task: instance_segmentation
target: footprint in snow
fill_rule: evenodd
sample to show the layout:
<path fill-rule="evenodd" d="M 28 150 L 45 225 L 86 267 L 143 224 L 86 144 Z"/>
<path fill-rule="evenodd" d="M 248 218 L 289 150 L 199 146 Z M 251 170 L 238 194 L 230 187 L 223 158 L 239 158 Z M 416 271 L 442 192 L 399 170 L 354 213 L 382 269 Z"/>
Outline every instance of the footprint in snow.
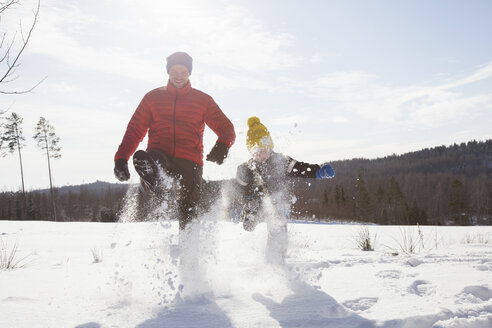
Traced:
<path fill-rule="evenodd" d="M 349 300 L 343 303 L 343 306 L 353 311 L 358 312 L 366 311 L 372 307 L 378 302 L 378 298 L 376 297 L 365 297 L 353 300 Z"/>
<path fill-rule="evenodd" d="M 435 291 L 435 286 L 424 280 L 415 280 L 409 288 L 408 286 L 408 292 L 414 294 L 418 296 L 424 296 L 432 294 L 434 294 L 436 290 Z"/>
<path fill-rule="evenodd" d="M 483 301 L 489 301 L 492 297 L 492 290 L 484 286 L 467 286 L 469 287 L 465 287 L 463 292 L 466 294 L 470 294 L 475 297 Z"/>
<path fill-rule="evenodd" d="M 410 265 L 412 267 L 416 267 L 424 263 L 422 260 L 415 258 L 409 258 L 406 262 L 406 264 Z"/>

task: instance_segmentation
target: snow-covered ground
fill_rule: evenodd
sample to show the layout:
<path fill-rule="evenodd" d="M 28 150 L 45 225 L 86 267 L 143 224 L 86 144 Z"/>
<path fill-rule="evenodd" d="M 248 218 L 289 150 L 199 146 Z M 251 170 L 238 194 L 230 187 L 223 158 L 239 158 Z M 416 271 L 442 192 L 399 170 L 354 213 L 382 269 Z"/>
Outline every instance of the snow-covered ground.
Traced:
<path fill-rule="evenodd" d="M 192 272 L 181 271 L 174 250 L 178 240 L 177 223 L 167 221 L 147 223 L 69 223 L 0 221 L 0 237 L 7 254 L 17 242 L 18 248 L 17 259 L 27 256 L 21 268 L 0 271 L 0 327 L 70 327 L 87 328 L 110 327 L 349 327 L 492 327 L 492 227 L 420 227 L 420 235 L 417 227 L 368 226 L 372 237 L 376 236 L 375 251 L 362 251 L 356 247 L 356 237 L 364 228 L 358 225 L 289 223 L 288 227 L 290 242 L 286 266 L 276 266 L 265 263 L 266 224 L 260 224 L 254 232 L 245 232 L 241 225 L 223 221 L 215 222 L 206 218 L 202 221 L 200 238 L 197 250 L 200 260 L 198 268 Z M 413 245 L 414 253 L 407 253 Z"/>

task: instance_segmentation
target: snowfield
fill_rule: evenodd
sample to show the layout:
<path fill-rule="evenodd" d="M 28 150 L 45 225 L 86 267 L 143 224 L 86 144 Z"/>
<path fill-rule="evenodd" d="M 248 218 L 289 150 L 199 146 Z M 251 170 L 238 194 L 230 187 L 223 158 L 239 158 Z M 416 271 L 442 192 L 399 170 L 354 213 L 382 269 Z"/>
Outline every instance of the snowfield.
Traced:
<path fill-rule="evenodd" d="M 276 266 L 265 263 L 266 223 L 260 224 L 254 232 L 245 232 L 240 224 L 203 218 L 199 235 L 194 242 L 200 265 L 191 273 L 180 268 L 175 249 L 178 239 L 177 222 L 121 223 L 69 223 L 0 221 L 0 235 L 3 254 L 11 252 L 14 245 L 18 245 L 17 259 L 24 259 L 19 268 L 0 271 L 0 327 L 67 327 L 88 328 L 111 327 L 345 327 L 461 327 L 484 328 L 492 327 L 492 227 L 419 227 L 384 226 L 367 226 L 372 238 L 376 240 L 374 251 L 362 251 L 357 247 L 356 238 L 364 227 L 357 225 L 288 223 L 290 241 L 286 266 Z"/>

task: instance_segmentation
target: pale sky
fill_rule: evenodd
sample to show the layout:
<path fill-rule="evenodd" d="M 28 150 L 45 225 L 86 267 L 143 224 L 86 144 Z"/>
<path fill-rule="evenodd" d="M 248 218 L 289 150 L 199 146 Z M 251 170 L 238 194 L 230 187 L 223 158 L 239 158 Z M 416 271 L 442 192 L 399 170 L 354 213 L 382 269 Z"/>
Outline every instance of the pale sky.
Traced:
<path fill-rule="evenodd" d="M 29 95 L 0 95 L 0 109 L 15 112 L 25 119 L 23 128 L 27 146 L 22 150 L 26 188 L 33 189 L 49 187 L 46 159 L 32 138 L 37 121 L 42 115 L 55 127 L 63 148 L 61 160 L 52 160 L 54 186 L 102 181 L 117 182 L 113 175 L 113 158 L 130 118 L 146 92 L 166 84 L 165 57 L 176 51 L 187 51 L 193 58 L 192 86 L 211 95 L 236 127 L 237 139 L 224 166 L 204 162 L 204 179 L 232 179 L 239 164 L 248 159 L 245 143 L 246 119 L 256 114 L 267 127 L 274 138 L 276 150 L 301 161 L 321 163 L 358 157 L 375 158 L 443 145 L 492 138 L 492 1 L 422 0 L 418 1 L 240 0 L 207 1 L 195 0 L 166 1 L 134 0 L 42 0 L 39 22 L 18 69 L 19 79 L 8 85 L 3 85 L 3 90 L 23 90 L 47 76 L 45 81 Z M 18 190 L 21 184 L 18 154 L 14 154 L 0 159 L 0 190 Z M 18 28 L 20 17 L 25 28 L 30 21 L 36 0 L 22 0 L 22 7 L 2 15 L 0 23 L 0 33 Z M 206 155 L 216 141 L 216 136 L 207 128 L 204 142 Z M 139 180 L 130 164 L 133 184 Z M 139 148 L 146 149 L 146 140 Z"/>

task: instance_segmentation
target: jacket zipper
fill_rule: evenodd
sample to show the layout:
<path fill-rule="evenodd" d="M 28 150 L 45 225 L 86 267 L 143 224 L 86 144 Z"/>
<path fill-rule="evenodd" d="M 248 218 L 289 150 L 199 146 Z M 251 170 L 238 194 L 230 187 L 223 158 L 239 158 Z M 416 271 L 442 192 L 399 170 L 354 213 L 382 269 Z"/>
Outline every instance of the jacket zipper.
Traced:
<path fill-rule="evenodd" d="M 174 105 L 173 122 L 173 150 L 172 157 L 175 157 L 176 147 L 176 126 L 175 128 L 176 122 L 176 107 L 178 94 L 178 90 L 176 90 L 176 96 L 174 101 Z"/>

